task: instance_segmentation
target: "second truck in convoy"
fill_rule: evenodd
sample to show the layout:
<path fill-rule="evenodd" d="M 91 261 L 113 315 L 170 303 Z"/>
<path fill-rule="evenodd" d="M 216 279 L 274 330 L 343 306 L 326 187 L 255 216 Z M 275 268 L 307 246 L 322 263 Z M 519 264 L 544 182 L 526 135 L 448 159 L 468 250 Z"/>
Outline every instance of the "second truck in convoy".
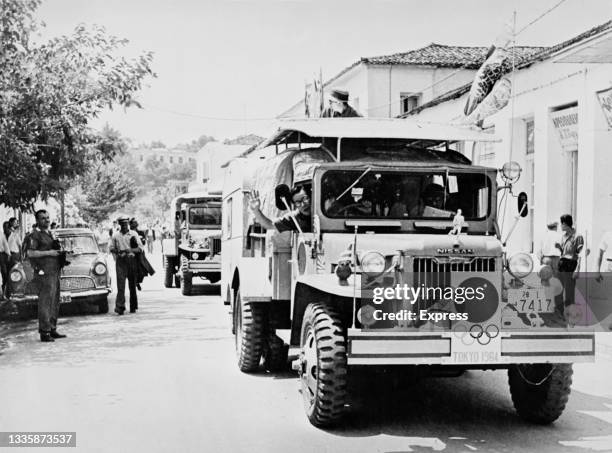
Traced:
<path fill-rule="evenodd" d="M 220 262 L 221 242 L 220 236 L 221 220 L 221 199 L 220 194 L 201 192 L 191 192 L 176 197 L 171 204 L 171 216 L 174 229 L 173 237 L 162 239 L 162 250 L 164 263 L 165 277 L 164 283 L 166 287 L 181 287 L 183 295 L 191 295 L 194 278 L 201 277 L 207 280 L 211 284 L 217 283 L 221 277 L 221 266 Z"/>

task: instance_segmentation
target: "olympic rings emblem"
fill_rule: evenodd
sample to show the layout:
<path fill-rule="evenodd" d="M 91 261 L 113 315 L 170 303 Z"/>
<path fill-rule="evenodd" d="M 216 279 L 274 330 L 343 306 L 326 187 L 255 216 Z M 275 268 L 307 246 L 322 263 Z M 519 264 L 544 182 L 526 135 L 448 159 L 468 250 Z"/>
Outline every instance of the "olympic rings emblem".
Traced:
<path fill-rule="evenodd" d="M 484 328 L 478 324 L 474 324 L 468 329 L 466 325 L 458 325 L 453 329 L 455 336 L 461 340 L 464 345 L 468 346 L 473 344 L 477 341 L 481 345 L 488 345 L 492 339 L 497 337 L 500 331 L 498 326 L 491 324 Z"/>

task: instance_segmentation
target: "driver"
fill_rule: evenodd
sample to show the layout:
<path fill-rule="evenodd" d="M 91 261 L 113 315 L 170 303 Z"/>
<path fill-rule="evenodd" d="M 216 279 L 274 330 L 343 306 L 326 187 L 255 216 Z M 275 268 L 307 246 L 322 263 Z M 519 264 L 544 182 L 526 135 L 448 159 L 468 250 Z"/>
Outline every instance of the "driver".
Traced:
<path fill-rule="evenodd" d="M 412 217 L 449 217 L 453 213 L 444 210 L 445 195 L 445 189 L 441 184 L 431 183 L 425 187 L 423 192 L 421 201 L 411 210 L 410 215 Z"/>
<path fill-rule="evenodd" d="M 261 210 L 261 203 L 258 192 L 254 190 L 249 195 L 249 206 L 259 224 L 268 230 L 274 228 L 279 232 L 290 231 L 298 231 L 293 219 L 294 217 L 303 232 L 310 232 L 312 229 L 310 194 L 308 190 L 305 186 L 296 186 L 290 191 L 292 207 L 296 210 L 276 219 L 272 220 L 265 215 Z"/>

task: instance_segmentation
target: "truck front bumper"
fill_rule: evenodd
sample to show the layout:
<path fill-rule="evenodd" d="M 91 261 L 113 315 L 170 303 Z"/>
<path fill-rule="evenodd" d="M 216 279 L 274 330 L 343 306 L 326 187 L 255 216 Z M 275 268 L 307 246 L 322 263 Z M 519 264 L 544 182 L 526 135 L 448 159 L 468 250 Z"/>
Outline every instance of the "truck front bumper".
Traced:
<path fill-rule="evenodd" d="M 348 365 L 462 365 L 486 368 L 489 366 L 496 367 L 518 363 L 554 363 L 593 362 L 595 355 L 595 334 L 591 332 L 575 332 L 562 329 L 549 332 L 499 332 L 497 336 L 480 342 L 468 333 L 461 335 L 454 332 L 412 332 L 382 331 L 370 332 L 358 329 L 348 329 Z"/>

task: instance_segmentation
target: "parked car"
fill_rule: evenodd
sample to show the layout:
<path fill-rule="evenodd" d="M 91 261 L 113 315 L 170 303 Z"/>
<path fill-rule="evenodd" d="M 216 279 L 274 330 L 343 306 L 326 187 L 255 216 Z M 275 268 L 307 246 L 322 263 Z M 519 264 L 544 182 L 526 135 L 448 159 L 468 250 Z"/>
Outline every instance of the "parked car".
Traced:
<path fill-rule="evenodd" d="M 67 258 L 70 264 L 62 268 L 60 283 L 60 304 L 88 304 L 97 305 L 100 313 L 108 313 L 108 295 L 111 291 L 111 278 L 108 270 L 107 255 L 100 250 L 93 231 L 83 228 L 55 229 L 53 232 L 62 245 L 62 249 L 68 251 Z M 18 263 L 10 270 L 10 300 L 17 307 L 24 305 L 35 305 L 37 301 L 37 292 L 34 279 L 34 271 L 27 257 L 22 263 Z"/>

